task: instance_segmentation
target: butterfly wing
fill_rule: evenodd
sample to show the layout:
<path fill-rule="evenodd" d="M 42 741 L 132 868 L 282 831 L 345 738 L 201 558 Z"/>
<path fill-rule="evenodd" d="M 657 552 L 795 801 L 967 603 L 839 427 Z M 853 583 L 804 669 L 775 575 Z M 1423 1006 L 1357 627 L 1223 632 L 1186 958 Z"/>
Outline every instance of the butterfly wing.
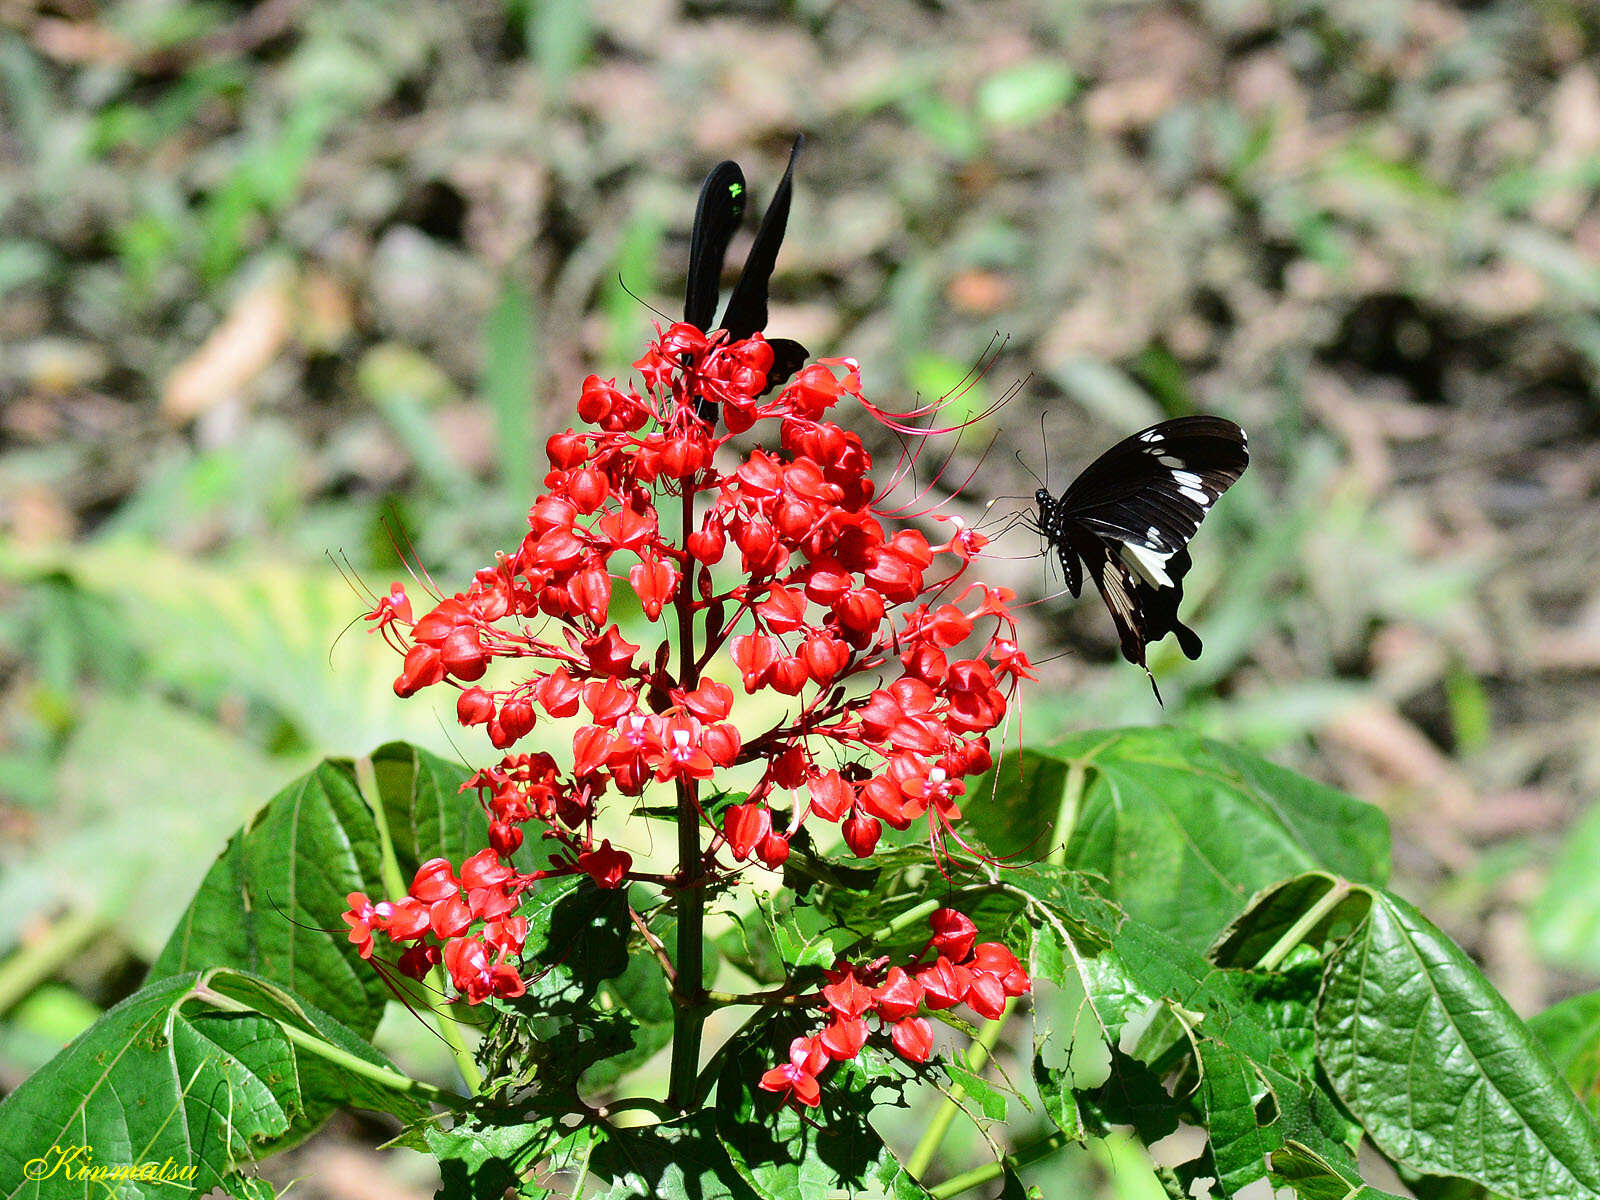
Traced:
<path fill-rule="evenodd" d="M 1116 443 L 1080 475 L 1055 504 L 1056 523 L 1066 543 L 1081 559 L 1111 613 L 1125 659 L 1147 669 L 1145 646 L 1173 632 L 1187 658 L 1197 658 L 1201 650 L 1200 640 L 1178 617 L 1183 577 L 1193 564 L 1186 547 L 1217 498 L 1240 477 L 1248 463 L 1248 443 L 1244 431 L 1231 422 L 1211 416 L 1191 416 L 1162 422 Z"/>
<path fill-rule="evenodd" d="M 785 231 L 791 204 L 795 163 L 805 138 L 799 135 L 793 144 L 785 173 L 766 210 L 740 276 L 731 294 L 720 324 L 736 342 L 764 330 L 768 319 L 768 296 L 770 280 Z"/>
<path fill-rule="evenodd" d="M 713 168 L 703 183 L 698 202 L 691 238 L 684 320 L 708 333 L 714 319 L 724 261 L 728 245 L 742 218 L 746 202 L 745 178 L 739 166 L 731 161 L 724 161 Z"/>
<path fill-rule="evenodd" d="M 786 227 L 792 198 L 794 166 L 804 138 L 796 137 L 786 171 L 765 212 L 742 271 L 719 324 L 713 325 L 718 291 L 727 247 L 743 216 L 747 195 L 743 173 L 736 163 L 725 161 L 712 170 L 702 186 L 692 233 L 684 321 L 703 330 L 725 329 L 732 340 L 741 340 L 765 329 L 768 318 L 769 283 Z M 808 352 L 797 341 L 770 338 L 774 359 L 764 391 L 780 385 L 802 367 Z M 715 402 L 697 395 L 694 406 L 701 419 L 714 424 L 717 415 Z"/>

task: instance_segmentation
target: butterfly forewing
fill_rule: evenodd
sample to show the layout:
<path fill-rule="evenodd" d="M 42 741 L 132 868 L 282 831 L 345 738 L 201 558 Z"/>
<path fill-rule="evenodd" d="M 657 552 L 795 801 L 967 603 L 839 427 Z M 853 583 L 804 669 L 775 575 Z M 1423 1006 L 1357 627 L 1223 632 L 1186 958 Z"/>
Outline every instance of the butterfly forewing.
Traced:
<path fill-rule="evenodd" d="M 1062 559 L 1070 585 L 1077 580 L 1076 560 L 1081 559 L 1111 613 L 1125 659 L 1147 669 L 1145 646 L 1173 632 L 1188 658 L 1198 657 L 1201 640 L 1177 618 L 1183 578 L 1192 564 L 1186 546 L 1216 499 L 1241 476 L 1249 460 L 1246 434 L 1235 424 L 1212 416 L 1191 416 L 1162 422 L 1120 441 L 1084 470 L 1058 501 L 1041 499 L 1040 526 Z"/>
<path fill-rule="evenodd" d="M 692 230 L 684 321 L 708 332 L 714 320 L 726 250 L 742 218 L 746 202 L 746 186 L 742 170 L 733 161 L 723 161 L 709 173 L 702 186 Z"/>
<path fill-rule="evenodd" d="M 1162 422 L 1120 441 L 1082 472 L 1058 501 L 1062 518 L 1081 522 L 1110 537 L 1139 540 L 1143 544 L 1176 551 L 1191 538 L 1216 498 L 1240 477 L 1248 462 L 1247 437 L 1237 425 L 1217 417 L 1193 416 Z"/>

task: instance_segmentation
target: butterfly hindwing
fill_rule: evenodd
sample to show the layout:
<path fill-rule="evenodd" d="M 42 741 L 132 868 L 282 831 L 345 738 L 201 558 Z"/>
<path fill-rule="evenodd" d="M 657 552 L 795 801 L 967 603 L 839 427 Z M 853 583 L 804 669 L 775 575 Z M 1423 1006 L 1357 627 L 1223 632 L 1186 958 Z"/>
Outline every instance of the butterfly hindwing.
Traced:
<path fill-rule="evenodd" d="M 1162 422 L 1117 443 L 1081 473 L 1058 501 L 1040 493 L 1040 527 L 1061 557 L 1071 590 L 1077 595 L 1078 559 L 1098 589 L 1116 625 L 1123 657 L 1147 670 L 1146 646 L 1173 632 L 1187 658 L 1199 657 L 1201 641 L 1178 617 L 1183 579 L 1193 563 L 1186 548 L 1216 499 L 1241 476 L 1249 460 L 1246 434 L 1234 423 L 1211 416 L 1191 416 Z"/>

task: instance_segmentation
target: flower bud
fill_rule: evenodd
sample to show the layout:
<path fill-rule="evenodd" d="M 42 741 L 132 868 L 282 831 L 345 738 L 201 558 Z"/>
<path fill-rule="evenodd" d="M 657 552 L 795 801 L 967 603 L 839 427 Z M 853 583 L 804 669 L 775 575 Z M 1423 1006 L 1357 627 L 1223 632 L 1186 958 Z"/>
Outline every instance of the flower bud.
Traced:
<path fill-rule="evenodd" d="M 881 835 L 882 828 L 879 820 L 857 813 L 844 820 L 841 828 L 845 842 L 855 856 L 863 858 L 871 855 Z"/>
<path fill-rule="evenodd" d="M 488 723 L 494 713 L 494 703 L 492 698 L 483 688 L 473 687 L 461 692 L 457 700 L 457 709 L 458 721 L 464 726 L 471 726 Z"/>

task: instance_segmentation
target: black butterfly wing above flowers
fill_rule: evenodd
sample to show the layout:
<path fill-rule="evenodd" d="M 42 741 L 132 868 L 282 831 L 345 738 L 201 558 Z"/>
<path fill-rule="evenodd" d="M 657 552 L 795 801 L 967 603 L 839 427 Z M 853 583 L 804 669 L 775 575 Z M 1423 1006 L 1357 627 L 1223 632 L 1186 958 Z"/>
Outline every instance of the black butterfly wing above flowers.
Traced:
<path fill-rule="evenodd" d="M 726 249 L 743 216 L 746 198 L 745 179 L 738 165 L 728 160 L 715 167 L 702 186 L 691 242 L 684 321 L 708 333 L 714 328 L 726 330 L 732 340 L 741 340 L 764 330 L 768 319 L 769 286 L 791 207 L 794 166 L 804 138 L 797 137 L 792 147 L 786 171 L 769 204 L 720 323 L 712 325 Z M 807 356 L 805 348 L 791 339 L 768 339 L 775 359 L 767 380 L 768 389 L 782 384 L 802 366 Z M 715 404 L 701 396 L 696 401 L 697 414 L 708 422 L 716 420 Z"/>
<path fill-rule="evenodd" d="M 1241 476 L 1249 461 L 1246 433 L 1232 422 L 1209 416 L 1191 416 L 1160 423 L 1120 441 L 1087 468 L 1041 516 L 1041 525 L 1060 556 L 1073 594 L 1077 594 L 1079 558 L 1111 612 L 1125 659 L 1147 670 L 1145 647 L 1172 632 L 1188 658 L 1199 657 L 1202 642 L 1178 617 L 1183 577 L 1193 564 L 1186 547 L 1217 498 Z"/>
<path fill-rule="evenodd" d="M 747 199 L 745 179 L 742 170 L 733 161 L 722 161 L 710 172 L 703 183 L 698 202 L 691 240 L 684 318 L 685 322 L 707 332 L 714 320 L 726 250 L 742 219 Z"/>

